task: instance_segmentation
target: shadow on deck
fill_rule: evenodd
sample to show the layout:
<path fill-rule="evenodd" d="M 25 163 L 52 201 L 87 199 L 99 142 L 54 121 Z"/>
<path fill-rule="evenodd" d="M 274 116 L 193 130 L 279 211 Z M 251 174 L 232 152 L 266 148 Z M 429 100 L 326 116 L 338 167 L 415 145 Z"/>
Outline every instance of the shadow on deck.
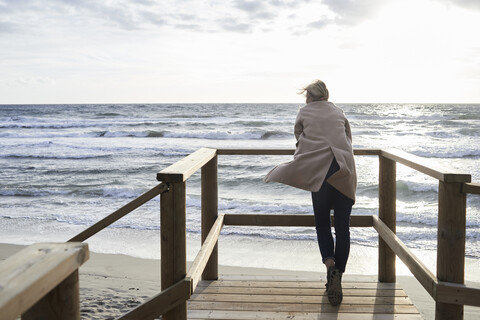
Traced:
<path fill-rule="evenodd" d="M 423 319 L 404 290 L 395 283 L 378 283 L 370 277 L 362 277 L 346 276 L 343 282 L 344 299 L 341 305 L 337 307 L 331 306 L 326 295 L 324 279 L 307 280 L 294 277 L 276 276 L 226 276 L 216 281 L 200 281 L 188 304 L 188 319 L 339 319 L 400 319 Z"/>

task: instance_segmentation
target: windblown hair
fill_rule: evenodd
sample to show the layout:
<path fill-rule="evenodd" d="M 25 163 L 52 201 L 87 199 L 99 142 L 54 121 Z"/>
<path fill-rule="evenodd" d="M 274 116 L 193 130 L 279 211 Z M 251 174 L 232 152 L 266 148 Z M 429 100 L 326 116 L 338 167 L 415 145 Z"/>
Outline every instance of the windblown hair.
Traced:
<path fill-rule="evenodd" d="M 311 83 L 302 89 L 301 88 L 300 94 L 305 94 L 307 98 L 309 97 L 313 101 L 328 101 L 329 97 L 329 92 L 324 82 L 320 80 L 316 80 Z"/>

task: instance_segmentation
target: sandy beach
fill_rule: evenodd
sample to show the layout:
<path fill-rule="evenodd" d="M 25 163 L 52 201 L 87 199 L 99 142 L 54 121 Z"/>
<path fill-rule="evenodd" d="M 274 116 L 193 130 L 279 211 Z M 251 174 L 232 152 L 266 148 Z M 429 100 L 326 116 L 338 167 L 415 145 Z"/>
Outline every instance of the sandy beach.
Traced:
<path fill-rule="evenodd" d="M 141 259 L 119 254 L 101 254 L 90 252 L 90 259 L 80 269 L 81 305 L 81 313 L 82 319 L 113 319 L 133 308 L 159 292 L 160 288 L 160 260 Z M 413 276 L 398 276 L 397 281 L 410 297 L 419 311 L 425 319 L 434 319 L 435 302 L 415 279 Z M 224 275 L 286 276 L 302 279 L 325 279 L 325 272 L 301 272 L 289 270 L 219 266 L 220 277 Z M 0 260 L 4 260 L 21 249 L 25 246 L 6 244 L 0 244 Z M 465 319 L 472 320 L 478 318 L 479 308 L 465 306 Z M 480 283 L 470 283 L 468 284 L 480 288 Z M 345 274 L 346 278 L 360 276 Z M 362 275 L 370 279 L 376 278 L 372 275 L 368 276 Z"/>

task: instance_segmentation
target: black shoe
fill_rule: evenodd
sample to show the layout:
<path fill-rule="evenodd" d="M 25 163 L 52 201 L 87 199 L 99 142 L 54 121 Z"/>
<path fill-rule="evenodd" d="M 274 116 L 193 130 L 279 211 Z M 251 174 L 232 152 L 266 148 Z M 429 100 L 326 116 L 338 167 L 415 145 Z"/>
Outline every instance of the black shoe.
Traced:
<path fill-rule="evenodd" d="M 328 297 L 329 301 L 332 306 L 338 306 L 342 302 L 343 298 L 342 285 L 341 287 L 342 272 L 335 267 L 329 267 L 327 274 L 327 281 L 328 287 L 327 285 Z"/>

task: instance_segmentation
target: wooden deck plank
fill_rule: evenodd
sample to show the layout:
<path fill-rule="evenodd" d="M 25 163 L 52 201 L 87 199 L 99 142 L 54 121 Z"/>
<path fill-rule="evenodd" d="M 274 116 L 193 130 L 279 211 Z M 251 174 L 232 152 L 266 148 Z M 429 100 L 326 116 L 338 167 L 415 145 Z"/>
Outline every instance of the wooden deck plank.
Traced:
<path fill-rule="evenodd" d="M 261 312 L 265 311 L 274 312 L 305 312 L 328 313 L 389 313 L 418 314 L 417 309 L 412 305 L 377 305 L 371 304 L 367 305 L 353 304 L 349 304 L 343 303 L 339 306 L 335 307 L 330 305 L 327 297 L 324 297 L 324 302 L 315 304 L 305 303 L 294 303 L 284 304 L 280 303 L 244 302 L 216 302 L 191 300 L 188 304 L 188 309 L 207 310 L 228 310 L 233 311 L 237 310 L 248 311 L 256 311 Z"/>
<path fill-rule="evenodd" d="M 247 287 L 221 287 L 210 286 L 197 288 L 196 293 L 209 294 L 218 294 L 227 291 L 232 294 L 256 294 L 281 295 L 321 295 L 326 294 L 325 288 L 269 288 Z M 390 296 L 399 297 L 404 297 L 408 295 L 402 290 L 382 289 L 358 288 L 354 289 L 343 287 L 343 296 L 359 296 L 370 297 L 375 296 L 392 297 Z"/>
<path fill-rule="evenodd" d="M 325 320 L 422 320 L 421 316 L 417 314 L 399 314 L 393 315 L 388 313 L 384 314 L 378 313 L 374 314 L 330 313 L 325 313 L 321 314 L 317 313 L 295 312 L 265 312 L 237 311 L 233 312 L 221 310 L 188 310 L 188 319 L 233 319 L 237 320 L 260 319 L 287 319 L 310 320 L 316 320 L 320 319 Z"/>
<path fill-rule="evenodd" d="M 279 288 L 320 288 L 325 289 L 325 282 L 317 281 L 257 281 L 235 280 L 218 280 L 216 281 L 200 281 L 198 285 L 200 287 L 211 286 L 216 287 L 220 287 L 224 286 L 229 287 L 263 287 L 270 288 L 274 287 Z M 342 282 L 342 288 L 365 289 L 380 289 L 401 290 L 398 284 L 394 283 L 363 282 Z"/>
<path fill-rule="evenodd" d="M 324 303 L 327 295 L 323 293 L 319 295 L 279 295 L 257 294 L 235 294 L 221 293 L 219 294 L 196 294 L 192 295 L 192 299 L 196 301 L 223 302 L 258 302 L 291 304 L 289 303 L 317 304 Z M 408 297 L 386 297 L 380 296 L 368 297 L 348 296 L 344 296 L 342 303 L 347 304 L 376 305 L 393 304 L 397 305 L 404 304 L 413 304 Z"/>
<path fill-rule="evenodd" d="M 325 282 L 318 280 L 289 280 L 283 281 L 275 278 L 256 280 L 249 280 L 243 277 L 236 280 L 200 281 L 198 286 L 188 303 L 188 319 L 293 319 L 334 319 L 338 320 L 347 319 L 358 320 L 363 319 L 380 320 L 385 319 L 392 320 L 423 319 L 406 293 L 395 283 L 380 283 L 368 280 L 349 281 L 342 283 L 344 290 L 344 298 L 342 304 L 336 307 L 330 305 L 325 288 Z"/>
<path fill-rule="evenodd" d="M 276 281 L 280 282 L 297 281 L 311 282 L 317 280 L 321 281 L 326 279 L 326 273 L 318 272 L 312 272 L 305 275 L 299 274 L 291 275 L 293 274 L 264 274 L 260 275 L 240 274 L 221 274 L 218 280 L 224 280 L 235 281 L 239 280 L 246 281 Z M 344 282 L 368 282 L 377 283 L 379 278 L 375 275 L 365 275 L 345 274 L 342 278 Z"/>

